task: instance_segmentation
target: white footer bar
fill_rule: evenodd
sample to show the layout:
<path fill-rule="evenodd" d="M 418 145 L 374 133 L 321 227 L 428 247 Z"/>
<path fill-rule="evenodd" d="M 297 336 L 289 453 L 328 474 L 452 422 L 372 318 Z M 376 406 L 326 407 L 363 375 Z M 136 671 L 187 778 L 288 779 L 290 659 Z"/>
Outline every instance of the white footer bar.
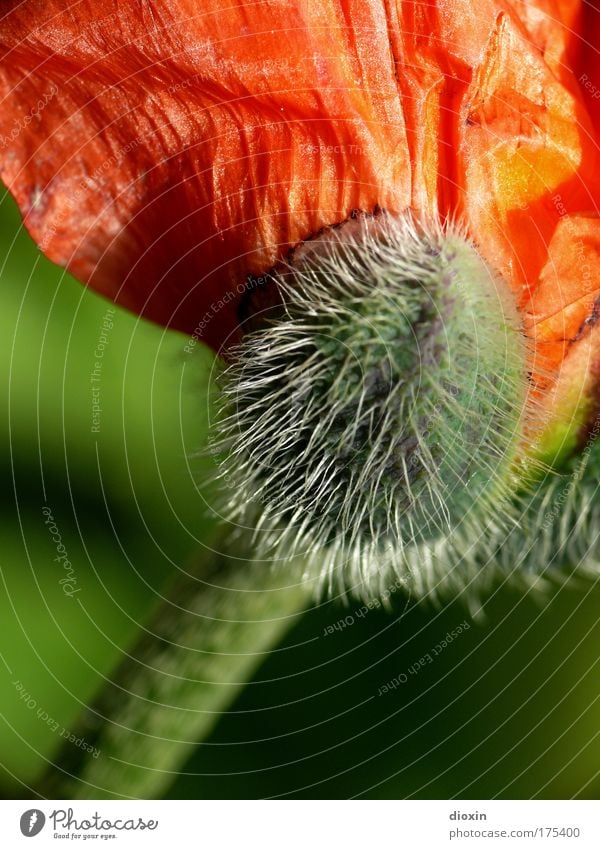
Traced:
<path fill-rule="evenodd" d="M 443 847 L 547 847 L 551 849 L 600 849 L 600 803 L 593 801 L 328 801 L 55 801 L 0 801 L 0 847 L 79 845 L 152 846 L 174 849 L 187 846 L 214 849 L 319 849 L 326 847 L 361 849 L 397 847 L 401 849 L 439 849 Z"/>

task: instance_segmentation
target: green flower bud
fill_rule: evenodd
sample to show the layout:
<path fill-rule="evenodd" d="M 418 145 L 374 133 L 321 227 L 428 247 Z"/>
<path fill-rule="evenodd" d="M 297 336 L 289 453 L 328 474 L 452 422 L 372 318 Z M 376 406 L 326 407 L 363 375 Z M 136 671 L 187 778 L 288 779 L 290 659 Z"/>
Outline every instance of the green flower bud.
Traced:
<path fill-rule="evenodd" d="M 394 579 L 406 580 L 410 571 L 410 550 L 447 538 L 463 525 L 480 529 L 498 515 L 515 490 L 517 451 L 523 436 L 528 389 L 526 344 L 512 297 L 504 280 L 487 265 L 459 226 L 416 223 L 410 215 L 358 217 L 303 244 L 274 276 L 283 301 L 283 310 L 245 337 L 222 376 L 225 402 L 218 424 L 222 476 L 233 486 L 229 515 L 239 523 L 255 522 L 263 553 L 276 557 L 303 554 L 330 587 L 361 587 L 377 591 Z"/>

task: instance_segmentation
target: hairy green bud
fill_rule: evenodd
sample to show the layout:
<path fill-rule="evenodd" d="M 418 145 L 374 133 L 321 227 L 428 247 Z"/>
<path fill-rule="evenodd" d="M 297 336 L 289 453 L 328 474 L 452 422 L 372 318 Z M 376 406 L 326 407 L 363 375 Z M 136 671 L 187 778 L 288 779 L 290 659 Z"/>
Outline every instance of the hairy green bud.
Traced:
<path fill-rule="evenodd" d="M 514 463 L 523 428 L 527 397 L 526 346 L 508 285 L 485 263 L 459 226 L 415 222 L 411 215 L 358 217 L 303 244 L 274 276 L 283 300 L 283 311 L 246 336 L 222 376 L 224 405 L 217 423 L 221 475 L 233 486 L 229 515 L 238 523 L 254 522 L 264 556 L 303 555 L 330 586 L 379 590 L 392 580 L 409 576 L 410 551 L 452 535 L 463 525 L 483 527 L 514 491 Z"/>

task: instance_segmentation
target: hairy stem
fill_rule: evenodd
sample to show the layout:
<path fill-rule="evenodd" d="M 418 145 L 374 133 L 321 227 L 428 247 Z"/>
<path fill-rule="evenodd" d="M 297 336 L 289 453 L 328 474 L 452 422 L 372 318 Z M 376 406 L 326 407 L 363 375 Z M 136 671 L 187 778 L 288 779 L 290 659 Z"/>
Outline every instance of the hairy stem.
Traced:
<path fill-rule="evenodd" d="M 185 575 L 178 577 L 168 597 L 160 605 L 143 639 L 75 731 L 93 750 L 82 752 L 70 746 L 71 761 L 62 758 L 39 789 L 48 798 L 160 798 L 201 739 L 207 736 L 270 651 L 300 616 L 311 599 L 308 586 L 286 580 L 289 570 L 273 570 L 268 563 L 249 562 L 239 557 L 219 555 L 201 576 Z M 72 751 L 80 752 L 74 761 Z"/>

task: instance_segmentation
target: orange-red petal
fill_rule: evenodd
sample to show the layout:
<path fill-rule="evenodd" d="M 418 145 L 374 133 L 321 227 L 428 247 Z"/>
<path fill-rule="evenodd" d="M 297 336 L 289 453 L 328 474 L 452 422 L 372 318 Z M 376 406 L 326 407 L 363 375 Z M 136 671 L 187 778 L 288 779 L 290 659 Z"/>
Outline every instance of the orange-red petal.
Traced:
<path fill-rule="evenodd" d="M 509 279 L 534 335 L 559 364 L 566 338 L 575 335 L 590 301 L 580 297 L 578 276 L 570 272 L 557 287 L 548 268 L 566 229 L 562 219 L 585 220 L 586 244 L 599 238 L 597 218 L 599 158 L 589 102 L 574 73 L 580 54 L 581 3 L 573 0 L 419 2 L 408 0 L 285 0 L 223 4 L 217 0 L 155 0 L 137 4 L 84 0 L 67 7 L 58 0 L 10 2 L 0 24 L 0 131 L 1 175 L 19 202 L 29 230 L 45 252 L 92 286 L 144 316 L 191 333 L 202 322 L 202 338 L 217 348 L 236 332 L 238 302 L 247 274 L 261 275 L 294 244 L 360 208 L 412 209 L 464 216 L 484 255 Z"/>

